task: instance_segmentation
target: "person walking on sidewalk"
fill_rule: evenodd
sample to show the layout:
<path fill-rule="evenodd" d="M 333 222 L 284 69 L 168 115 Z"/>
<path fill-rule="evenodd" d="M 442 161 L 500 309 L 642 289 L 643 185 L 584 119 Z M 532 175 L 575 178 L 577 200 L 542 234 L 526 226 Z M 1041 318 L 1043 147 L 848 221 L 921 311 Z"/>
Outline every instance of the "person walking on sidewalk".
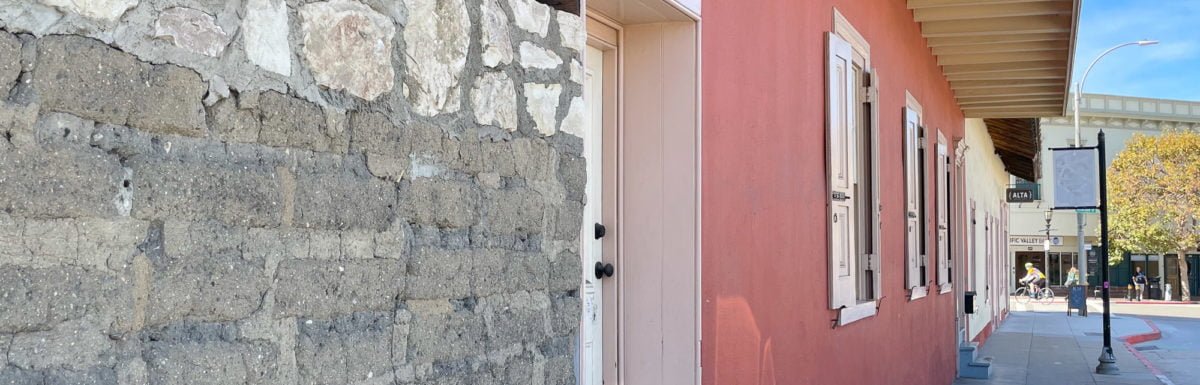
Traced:
<path fill-rule="evenodd" d="M 1031 263 L 1025 263 L 1025 267 L 1027 270 L 1027 275 L 1018 281 L 1023 284 L 1028 283 L 1028 292 L 1031 297 L 1036 298 L 1040 297 L 1040 286 L 1045 280 L 1046 276 Z"/>
<path fill-rule="evenodd" d="M 1145 274 L 1141 271 L 1141 267 L 1137 266 L 1134 274 L 1132 278 L 1135 286 L 1136 297 L 1137 301 L 1142 301 L 1144 291 L 1147 280 Z"/>
<path fill-rule="evenodd" d="M 1080 282 L 1078 269 L 1075 267 L 1071 267 L 1068 273 L 1065 285 L 1069 287 L 1071 286 L 1078 285 Z"/>

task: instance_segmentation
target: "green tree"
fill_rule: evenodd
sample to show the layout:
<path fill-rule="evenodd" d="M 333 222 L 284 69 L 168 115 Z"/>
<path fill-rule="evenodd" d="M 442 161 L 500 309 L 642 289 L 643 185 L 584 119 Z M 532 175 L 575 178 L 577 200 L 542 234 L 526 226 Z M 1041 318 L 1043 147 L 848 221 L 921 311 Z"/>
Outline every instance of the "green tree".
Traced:
<path fill-rule="evenodd" d="M 1190 300 L 1186 254 L 1200 245 L 1200 227 L 1197 222 L 1200 217 L 1200 132 L 1173 131 L 1157 136 L 1134 135 L 1124 150 L 1118 154 L 1108 171 L 1110 222 L 1110 239 L 1115 257 L 1120 260 L 1123 252 L 1165 254 L 1178 255 L 1181 278 L 1179 290 L 1182 301 Z"/>

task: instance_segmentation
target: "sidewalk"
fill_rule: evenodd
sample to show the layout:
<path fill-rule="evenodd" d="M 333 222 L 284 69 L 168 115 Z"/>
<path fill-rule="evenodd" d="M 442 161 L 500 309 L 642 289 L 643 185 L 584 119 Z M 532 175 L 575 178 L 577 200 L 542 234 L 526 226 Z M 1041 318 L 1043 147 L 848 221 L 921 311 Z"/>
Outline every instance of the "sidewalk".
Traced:
<path fill-rule="evenodd" d="M 1066 316 L 1064 311 L 1026 312 L 1016 305 L 1011 315 L 991 336 L 979 352 L 980 357 L 993 357 L 993 374 L 990 380 L 959 379 L 953 384 L 960 385 L 987 384 L 1010 385 L 1024 384 L 1033 385 L 1075 385 L 1160 384 L 1159 380 L 1141 361 L 1128 351 L 1120 337 L 1153 332 L 1152 328 L 1141 319 L 1124 316 L 1112 316 L 1113 352 L 1120 370 L 1119 376 L 1094 374 L 1102 344 L 1102 318 L 1099 312 L 1091 313 L 1089 317 Z"/>

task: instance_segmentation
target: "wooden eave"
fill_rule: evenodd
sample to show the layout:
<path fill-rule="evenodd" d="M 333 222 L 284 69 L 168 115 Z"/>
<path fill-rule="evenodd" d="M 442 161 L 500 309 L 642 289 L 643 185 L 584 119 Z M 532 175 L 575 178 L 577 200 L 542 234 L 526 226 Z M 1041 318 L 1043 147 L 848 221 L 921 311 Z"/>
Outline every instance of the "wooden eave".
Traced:
<path fill-rule="evenodd" d="M 536 0 L 539 2 L 552 7 L 560 11 L 571 13 L 576 15 L 580 15 L 581 0 Z"/>
<path fill-rule="evenodd" d="M 915 21 L 921 24 L 922 34 L 946 77 L 965 116 L 971 118 L 1030 118 L 1062 115 L 1066 109 L 1069 87 L 1068 80 L 1072 64 L 1081 0 L 907 0 Z"/>
<path fill-rule="evenodd" d="M 1038 181 L 1039 160 L 1037 156 L 1040 149 L 1039 136 L 1039 120 L 1035 118 L 985 118 L 984 121 L 994 146 L 996 154 L 1001 158 L 1007 172 L 1023 179 L 1031 181 Z"/>

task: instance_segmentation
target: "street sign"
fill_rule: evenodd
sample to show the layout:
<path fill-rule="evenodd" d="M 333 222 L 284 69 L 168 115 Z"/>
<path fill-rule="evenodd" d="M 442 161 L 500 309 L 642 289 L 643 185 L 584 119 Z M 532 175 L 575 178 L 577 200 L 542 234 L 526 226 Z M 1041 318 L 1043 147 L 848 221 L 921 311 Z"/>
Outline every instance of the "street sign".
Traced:
<path fill-rule="evenodd" d="M 1052 148 L 1053 158 L 1054 192 L 1054 209 L 1085 209 L 1096 208 L 1100 206 L 1100 172 L 1098 151 L 1096 147 L 1076 147 L 1074 148 Z"/>
<path fill-rule="evenodd" d="M 1006 201 L 1010 203 L 1027 203 L 1035 201 L 1033 192 L 1031 189 L 1019 188 L 1008 188 L 1006 191 Z"/>
<path fill-rule="evenodd" d="M 1019 246 L 1041 246 L 1047 240 L 1047 236 L 1010 236 L 1009 241 L 1010 245 Z M 1061 236 L 1051 236 L 1049 240 L 1052 246 L 1059 246 L 1063 245 L 1063 240 Z"/>
<path fill-rule="evenodd" d="M 1077 213 L 1088 214 L 1098 214 L 1100 210 L 1096 209 L 1077 209 L 1075 210 Z"/>

